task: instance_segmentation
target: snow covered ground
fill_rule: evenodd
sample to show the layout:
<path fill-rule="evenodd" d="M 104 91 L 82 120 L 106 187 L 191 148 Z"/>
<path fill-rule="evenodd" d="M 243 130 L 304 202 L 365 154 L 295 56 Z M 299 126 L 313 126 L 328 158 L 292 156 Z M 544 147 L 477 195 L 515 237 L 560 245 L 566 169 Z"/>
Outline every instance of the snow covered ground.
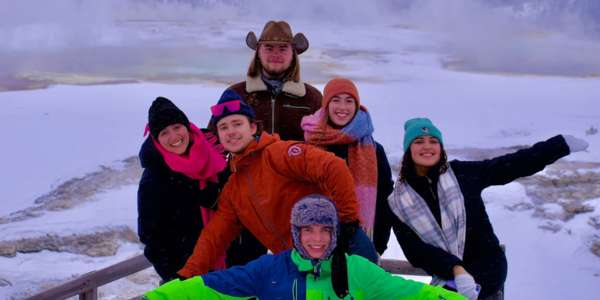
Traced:
<path fill-rule="evenodd" d="M 361 95 L 361 103 L 370 110 L 376 130 L 374 136 L 385 148 L 392 165 L 397 165 L 402 155 L 403 124 L 408 118 L 428 117 L 442 130 L 447 150 L 471 148 L 484 149 L 529 145 L 559 134 L 571 134 L 589 141 L 590 149 L 564 158 L 569 162 L 600 163 L 600 134 L 585 135 L 590 126 L 600 127 L 600 77 L 512 76 L 449 71 L 441 67 L 443 63 L 454 58 L 445 51 L 442 35 L 438 32 L 395 26 L 368 25 L 353 27 L 332 24 L 292 21 L 293 32 L 303 31 L 312 46 L 301 58 L 304 80 L 321 89 L 329 78 L 342 75 L 354 79 Z M 124 159 L 137 155 L 147 120 L 147 111 L 154 97 L 163 96 L 174 101 L 196 125 L 203 126 L 209 120 L 210 110 L 228 84 L 226 79 L 241 81 L 253 52 L 245 49 L 244 38 L 249 29 L 259 33 L 265 21 L 236 21 L 222 21 L 208 29 L 203 22 L 190 25 L 156 23 L 155 27 L 172 34 L 189 35 L 204 42 L 198 50 L 211 54 L 223 52 L 212 68 L 218 69 L 221 62 L 224 71 L 211 81 L 210 70 L 200 75 L 207 79 L 191 84 L 146 83 L 89 86 L 55 85 L 47 89 L 0 92 L 0 126 L 4 142 L 0 150 L 0 218 L 34 206 L 34 200 L 74 178 L 82 178 L 105 167 L 120 169 Z M 523 184 L 515 182 L 505 186 L 489 188 L 483 194 L 487 209 L 500 241 L 507 245 L 509 271 L 506 287 L 506 299 L 596 299 L 600 289 L 600 258 L 589 251 L 590 241 L 600 233 L 590 225 L 590 218 L 600 215 L 600 197 L 585 201 L 594 211 L 575 215 L 573 219 L 561 223 L 562 228 L 556 232 L 539 229 L 549 220 L 532 217 L 533 210 L 507 210 L 507 206 L 530 201 Z M 136 184 L 129 184 L 99 191 L 91 199 L 69 209 L 60 211 L 42 211 L 42 216 L 0 224 L 1 241 L 57 235 L 89 234 L 128 227 L 136 231 Z M 93 257 L 63 252 L 18 253 L 15 257 L 0 257 L 0 298 L 21 299 L 51 285 L 66 281 L 142 253 L 141 245 L 124 242 L 114 256 Z M 150 289 L 159 281 L 148 273 L 148 279 L 138 279 L 136 287 L 114 284 L 102 290 L 102 299 L 121 299 Z M 404 258 L 396 240 L 392 238 L 384 258 Z M 158 34 L 146 38 L 158 40 L 165 37 Z M 189 68 L 202 69 L 201 65 L 190 64 Z M 149 31 L 137 28 L 142 36 Z M 558 209 L 554 206 L 547 204 L 547 210 Z M 584 49 L 600 47 L 593 43 Z"/>

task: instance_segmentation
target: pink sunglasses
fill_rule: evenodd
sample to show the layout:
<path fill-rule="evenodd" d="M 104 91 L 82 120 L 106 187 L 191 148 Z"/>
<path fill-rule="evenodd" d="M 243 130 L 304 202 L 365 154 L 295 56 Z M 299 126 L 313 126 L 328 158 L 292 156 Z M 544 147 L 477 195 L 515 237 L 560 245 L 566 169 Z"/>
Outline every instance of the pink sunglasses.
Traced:
<path fill-rule="evenodd" d="M 224 113 L 224 108 L 226 108 L 231 112 L 235 112 L 240 110 L 241 105 L 241 101 L 239 100 L 234 100 L 236 101 L 231 101 L 215 105 L 211 107 L 212 115 L 216 117 L 220 116 Z"/>

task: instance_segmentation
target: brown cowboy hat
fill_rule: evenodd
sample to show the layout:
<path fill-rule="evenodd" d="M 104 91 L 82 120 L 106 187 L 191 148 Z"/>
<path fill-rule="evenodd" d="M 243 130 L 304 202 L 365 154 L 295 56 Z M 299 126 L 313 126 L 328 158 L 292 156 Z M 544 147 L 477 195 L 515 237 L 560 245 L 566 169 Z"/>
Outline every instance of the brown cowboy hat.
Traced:
<path fill-rule="evenodd" d="M 288 23 L 284 21 L 274 22 L 276 21 L 270 20 L 265 26 L 262 32 L 259 40 L 257 40 L 256 35 L 251 30 L 246 37 L 246 43 L 251 49 L 256 50 L 259 44 L 291 44 L 296 50 L 298 54 L 305 52 L 309 46 L 308 40 L 306 38 L 302 33 L 297 33 L 294 37 Z"/>

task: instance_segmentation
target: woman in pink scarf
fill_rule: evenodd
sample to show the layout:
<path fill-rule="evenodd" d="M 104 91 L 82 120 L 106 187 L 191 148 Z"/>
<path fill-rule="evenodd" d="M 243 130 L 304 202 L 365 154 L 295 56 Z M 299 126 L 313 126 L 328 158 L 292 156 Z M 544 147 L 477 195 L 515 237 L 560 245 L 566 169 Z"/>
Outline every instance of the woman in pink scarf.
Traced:
<path fill-rule="evenodd" d="M 190 122 L 184 113 L 168 99 L 159 96 L 150 107 L 145 135 L 150 131 L 150 135 L 142 145 L 139 155 L 144 171 L 139 184 L 138 197 L 138 233 L 141 242 L 145 244 L 144 254 L 165 282 L 179 277 L 176 272 L 182 268 L 193 251 L 198 238 L 217 208 L 216 204 L 221 190 L 231 173 L 227 165 L 224 149 L 210 131 L 198 128 Z M 247 258 L 238 245 L 231 248 L 214 266 L 215 270 L 225 269 L 226 265 L 244 264 L 256 257 Z M 244 241 L 249 242 L 255 237 L 251 236 Z"/>

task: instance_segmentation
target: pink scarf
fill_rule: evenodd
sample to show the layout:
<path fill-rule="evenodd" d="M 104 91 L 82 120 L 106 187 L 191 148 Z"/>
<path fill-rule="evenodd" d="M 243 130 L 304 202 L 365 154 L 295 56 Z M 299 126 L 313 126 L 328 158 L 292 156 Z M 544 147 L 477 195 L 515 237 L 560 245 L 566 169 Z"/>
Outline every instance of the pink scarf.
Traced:
<path fill-rule="evenodd" d="M 199 185 L 201 190 L 205 188 L 208 180 L 218 183 L 218 178 L 217 174 L 224 169 L 227 164 L 223 146 L 220 144 L 215 145 L 217 138 L 211 133 L 203 134 L 194 124 L 190 122 L 190 142 L 192 144 L 187 155 L 179 155 L 166 150 L 151 136 L 154 144 L 163 157 L 166 163 L 173 171 L 181 173 L 192 179 L 199 180 Z M 206 227 L 216 211 L 200 206 L 204 227 Z M 225 259 L 227 254 L 224 252 L 218 260 L 213 268 L 215 270 L 221 270 L 226 268 Z M 149 125 L 147 123 L 144 135 L 145 137 L 149 130 Z"/>
<path fill-rule="evenodd" d="M 375 222 L 375 216 L 376 208 L 378 175 L 377 168 L 377 158 L 375 148 L 375 142 L 372 137 L 374 130 L 370 116 L 367 110 L 364 106 L 360 107 L 352 121 L 339 130 L 325 123 L 325 111 L 321 108 L 315 114 L 303 117 L 300 125 L 305 132 L 305 138 L 306 142 L 314 146 L 323 150 L 327 150 L 327 146 L 332 145 L 348 145 L 348 165 L 352 176 L 354 180 L 355 188 L 359 204 L 359 215 L 362 222 L 361 226 L 372 240 Z"/>
<path fill-rule="evenodd" d="M 192 179 L 199 180 L 201 190 L 205 188 L 208 180 L 218 183 L 217 173 L 223 170 L 227 164 L 225 157 L 222 153 L 224 150 L 222 145 L 215 146 L 216 138 L 211 134 L 207 134 L 211 140 L 211 143 L 208 142 L 204 134 L 192 123 L 190 123 L 191 132 L 190 133 L 190 142 L 192 144 L 187 155 L 179 155 L 166 150 L 152 137 L 155 146 L 161 154 L 167 164 L 173 171 L 181 173 Z M 149 130 L 148 124 L 144 136 L 145 136 Z"/>

